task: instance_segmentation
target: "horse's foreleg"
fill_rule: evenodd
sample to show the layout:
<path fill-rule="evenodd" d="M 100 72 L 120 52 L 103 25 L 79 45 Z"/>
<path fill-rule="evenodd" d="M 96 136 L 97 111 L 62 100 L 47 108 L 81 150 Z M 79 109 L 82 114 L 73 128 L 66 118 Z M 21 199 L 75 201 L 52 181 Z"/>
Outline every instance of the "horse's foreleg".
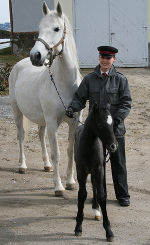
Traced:
<path fill-rule="evenodd" d="M 104 171 L 103 166 L 102 166 L 97 175 L 97 198 L 99 205 L 100 205 L 103 217 L 103 226 L 106 232 L 107 241 L 112 242 L 114 239 L 114 235 L 112 231 L 110 226 L 110 222 L 108 218 L 106 206 L 106 195 L 104 185 Z"/>
<path fill-rule="evenodd" d="M 50 144 L 51 150 L 51 158 L 53 163 L 54 171 L 54 178 L 55 194 L 57 196 L 63 196 L 63 192 L 65 189 L 62 184 L 61 181 L 60 175 L 59 172 L 59 160 L 60 156 L 58 143 L 57 139 L 57 135 L 56 128 L 53 128 L 49 126 L 52 123 L 48 123 L 47 127 L 47 131 Z"/>
<path fill-rule="evenodd" d="M 46 172 L 50 172 L 54 170 L 53 169 L 51 164 L 49 160 L 49 156 L 47 151 L 45 139 L 45 135 L 46 127 L 44 126 L 39 126 L 39 137 L 41 142 L 42 154 L 42 158 L 44 162 L 44 168 Z"/>
<path fill-rule="evenodd" d="M 81 236 L 82 234 L 82 225 L 84 214 L 83 212 L 84 206 L 85 201 L 87 196 L 86 185 L 87 174 L 83 173 L 79 174 L 81 175 L 77 174 L 77 176 L 79 185 L 78 198 L 78 210 L 76 218 L 76 222 L 75 233 L 76 236 Z M 78 173 L 78 170 L 77 171 Z"/>
<path fill-rule="evenodd" d="M 19 173 L 25 173 L 27 168 L 26 161 L 24 153 L 24 137 L 23 120 L 23 114 L 22 114 L 17 106 L 13 104 L 12 106 L 14 113 L 15 122 L 17 127 L 17 138 L 19 142 L 19 151 L 20 149 L 19 154 Z"/>
<path fill-rule="evenodd" d="M 74 188 L 74 184 L 76 183 L 74 177 L 74 164 L 73 153 L 74 143 L 75 133 L 77 125 L 77 122 L 74 121 L 73 123 L 72 120 L 70 124 L 69 122 L 69 133 L 68 142 L 69 142 L 67 150 L 68 158 L 67 176 L 66 185 L 66 189 L 71 190 L 75 189 Z"/>

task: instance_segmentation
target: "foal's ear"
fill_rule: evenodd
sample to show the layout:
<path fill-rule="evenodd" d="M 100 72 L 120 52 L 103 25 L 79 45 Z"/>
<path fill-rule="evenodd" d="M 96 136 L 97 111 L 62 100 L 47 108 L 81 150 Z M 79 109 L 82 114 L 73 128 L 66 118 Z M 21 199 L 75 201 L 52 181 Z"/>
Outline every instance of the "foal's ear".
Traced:
<path fill-rule="evenodd" d="M 97 103 L 94 103 L 93 108 L 93 112 L 97 113 L 96 112 L 99 110 L 99 107 Z"/>
<path fill-rule="evenodd" d="M 110 110 L 111 105 L 108 103 L 106 105 L 106 109 Z"/>
<path fill-rule="evenodd" d="M 59 2 L 58 1 L 57 8 L 57 13 L 60 18 L 62 15 L 62 8 Z"/>
<path fill-rule="evenodd" d="M 45 1 L 43 4 L 43 11 L 44 15 L 47 15 L 50 11 L 50 10 L 47 5 Z"/>

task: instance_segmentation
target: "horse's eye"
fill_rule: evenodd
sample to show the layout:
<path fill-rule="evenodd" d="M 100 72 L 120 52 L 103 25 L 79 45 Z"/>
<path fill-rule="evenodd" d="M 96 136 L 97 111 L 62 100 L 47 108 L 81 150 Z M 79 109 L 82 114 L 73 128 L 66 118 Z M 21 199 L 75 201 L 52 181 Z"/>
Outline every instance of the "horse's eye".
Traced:
<path fill-rule="evenodd" d="M 53 31 L 58 32 L 60 30 L 59 27 L 57 27 L 53 29 L 55 30 Z"/>

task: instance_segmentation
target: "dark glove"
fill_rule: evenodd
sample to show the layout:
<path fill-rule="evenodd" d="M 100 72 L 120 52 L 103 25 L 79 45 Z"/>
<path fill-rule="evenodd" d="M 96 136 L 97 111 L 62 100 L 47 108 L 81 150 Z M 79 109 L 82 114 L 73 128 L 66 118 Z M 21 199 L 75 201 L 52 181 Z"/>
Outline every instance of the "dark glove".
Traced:
<path fill-rule="evenodd" d="M 70 118 L 73 118 L 74 117 L 74 113 L 72 108 L 70 107 L 68 107 L 66 111 L 66 115 Z"/>

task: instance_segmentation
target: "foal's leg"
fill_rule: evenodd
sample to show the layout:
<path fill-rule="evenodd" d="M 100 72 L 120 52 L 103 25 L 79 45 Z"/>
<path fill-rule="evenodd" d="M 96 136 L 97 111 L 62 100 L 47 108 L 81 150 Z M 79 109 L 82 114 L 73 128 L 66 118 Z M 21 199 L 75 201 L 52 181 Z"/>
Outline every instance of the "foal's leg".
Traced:
<path fill-rule="evenodd" d="M 25 173 L 27 168 L 26 161 L 24 153 L 24 137 L 23 120 L 23 115 L 16 104 L 17 103 L 13 103 L 12 106 L 14 114 L 14 117 L 17 128 L 17 138 L 19 142 L 19 173 L 25 174 L 23 173 Z"/>
<path fill-rule="evenodd" d="M 106 232 L 107 241 L 112 242 L 114 238 L 113 232 L 111 231 L 110 222 L 108 218 L 106 206 L 106 195 L 104 187 L 104 169 L 102 165 L 97 171 L 96 180 L 97 193 L 97 197 L 99 205 L 100 205 L 103 217 L 103 226 Z"/>
<path fill-rule="evenodd" d="M 103 148 L 104 156 L 103 166 L 104 172 L 104 189 L 106 197 L 107 200 L 107 193 L 106 180 L 106 150 L 107 149 Z"/>
<path fill-rule="evenodd" d="M 95 219 L 96 220 L 98 221 L 101 220 L 102 217 L 100 212 L 99 209 L 99 205 L 97 199 L 97 189 L 94 183 L 94 177 L 92 173 L 91 175 L 91 179 L 93 192 L 92 207 Z"/>
<path fill-rule="evenodd" d="M 47 151 L 45 139 L 45 135 L 46 127 L 44 126 L 39 126 L 39 136 L 41 143 L 42 152 L 42 156 L 44 163 L 44 168 L 46 172 L 50 172 L 53 171 L 52 165 L 51 164 L 49 160 L 49 156 Z"/>
<path fill-rule="evenodd" d="M 78 173 L 78 169 L 77 171 L 77 177 L 79 185 L 78 198 L 78 210 L 76 220 L 75 235 L 77 236 L 81 236 L 82 234 L 82 225 L 84 213 L 83 212 L 84 207 L 84 203 L 86 199 L 87 196 L 86 185 L 87 174 L 83 172 Z"/>
<path fill-rule="evenodd" d="M 56 121 L 52 120 L 54 121 L 50 120 L 52 121 L 47 121 L 47 131 L 50 144 L 51 152 L 51 158 L 53 163 L 54 171 L 54 179 L 55 195 L 58 196 L 63 196 L 63 192 L 65 189 L 62 184 L 59 172 L 59 164 L 60 156 L 58 143 L 57 138 L 57 130 L 58 126 L 56 125 Z"/>
<path fill-rule="evenodd" d="M 74 145 L 75 133 L 78 123 L 78 122 L 71 120 L 68 121 L 69 129 L 69 133 L 68 142 L 69 142 L 67 151 L 68 155 L 68 159 L 67 176 L 66 185 L 66 189 L 71 190 L 75 189 L 74 188 L 75 181 L 74 178 L 74 171 L 73 166 L 74 168 L 73 152 Z"/>

